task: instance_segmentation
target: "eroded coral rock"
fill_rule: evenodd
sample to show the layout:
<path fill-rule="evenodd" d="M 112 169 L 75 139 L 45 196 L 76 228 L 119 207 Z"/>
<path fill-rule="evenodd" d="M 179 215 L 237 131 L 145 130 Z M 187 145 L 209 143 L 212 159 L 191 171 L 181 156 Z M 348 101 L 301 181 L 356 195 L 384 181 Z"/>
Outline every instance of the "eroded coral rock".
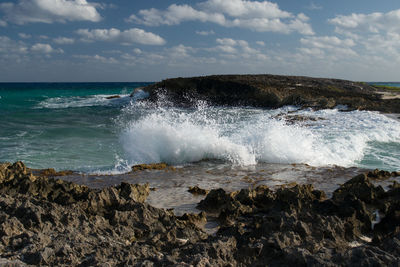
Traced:
<path fill-rule="evenodd" d="M 373 185 L 366 174 L 354 177 L 335 191 L 332 198 L 327 199 L 323 191 L 315 190 L 312 185 L 295 185 L 274 190 L 264 186 L 232 192 L 227 192 L 222 189 L 213 189 L 198 206 L 205 211 L 198 214 L 188 214 L 178 217 L 171 211 L 152 207 L 144 202 L 150 191 L 149 185 L 132 185 L 124 182 L 118 186 L 98 190 L 51 178 L 33 176 L 21 162 L 0 164 L 0 263 L 12 266 L 41 265 L 95 266 L 99 265 L 122 266 L 242 266 L 397 266 L 400 261 L 400 187 L 395 183 L 386 193 L 381 187 Z M 219 222 L 219 228 L 215 235 L 209 235 L 199 227 L 206 223 L 209 216 L 215 216 Z M 376 214 L 381 216 L 378 221 Z"/>

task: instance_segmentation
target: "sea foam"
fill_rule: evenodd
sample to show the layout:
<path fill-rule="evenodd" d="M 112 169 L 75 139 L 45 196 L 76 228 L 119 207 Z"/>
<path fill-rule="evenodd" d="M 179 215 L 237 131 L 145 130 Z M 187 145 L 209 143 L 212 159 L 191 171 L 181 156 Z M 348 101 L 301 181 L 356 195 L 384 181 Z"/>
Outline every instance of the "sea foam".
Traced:
<path fill-rule="evenodd" d="M 86 107 L 95 106 L 120 106 L 124 104 L 129 104 L 130 98 L 128 94 L 123 95 L 119 95 L 119 98 L 107 99 L 114 95 L 106 95 L 100 94 L 98 95 L 81 96 L 63 97 L 55 97 L 46 99 L 37 104 L 37 108 L 59 109 L 74 108 Z"/>
<path fill-rule="evenodd" d="M 128 162 L 132 164 L 138 163 L 165 162 L 172 164 L 180 164 L 209 159 L 223 160 L 236 165 L 252 165 L 258 162 L 291 164 L 292 163 L 303 163 L 315 166 L 332 165 L 347 166 L 359 166 L 367 152 L 371 152 L 375 143 L 400 142 L 400 123 L 383 115 L 373 112 L 362 111 L 342 112 L 335 110 L 323 110 L 319 111 L 305 110 L 299 110 L 294 113 L 306 117 L 317 117 L 316 121 L 308 121 L 291 124 L 280 116 L 275 116 L 279 113 L 287 113 L 287 108 L 275 110 L 266 110 L 246 108 L 232 108 L 212 107 L 202 104 L 192 109 L 165 108 L 159 105 L 151 106 L 141 103 L 133 103 L 130 107 L 126 108 L 124 125 L 120 138 Z"/>

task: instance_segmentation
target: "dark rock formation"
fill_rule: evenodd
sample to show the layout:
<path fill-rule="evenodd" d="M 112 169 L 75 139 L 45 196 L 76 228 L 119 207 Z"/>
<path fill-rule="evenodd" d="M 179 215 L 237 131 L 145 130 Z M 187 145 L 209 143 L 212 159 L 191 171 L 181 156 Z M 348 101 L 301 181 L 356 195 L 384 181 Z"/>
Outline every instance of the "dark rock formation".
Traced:
<path fill-rule="evenodd" d="M 343 185 L 335 192 L 332 199 L 326 199 L 324 192 L 316 190 L 310 185 L 299 185 L 289 188 L 285 187 L 279 189 L 275 192 L 264 186 L 255 188 L 254 190 L 244 189 L 238 192 L 227 193 L 222 190 L 212 190 L 206 198 L 198 206 L 204 210 L 215 211 L 216 207 L 220 208 L 218 219 L 221 225 L 217 235 L 213 240 L 219 240 L 230 248 L 238 265 L 255 266 L 304 266 L 308 265 L 341 266 L 399 266 L 400 253 L 400 227 L 399 188 L 384 192 L 380 186 L 373 186 L 365 175 L 361 175 L 354 178 Z M 374 213 L 378 209 L 384 213 L 384 218 L 373 227 Z M 367 237 L 374 237 L 373 243 Z M 202 240 L 203 247 L 207 247 Z"/>
<path fill-rule="evenodd" d="M 209 191 L 201 188 L 197 186 L 193 186 L 195 187 L 189 187 L 188 192 L 189 192 L 195 195 L 204 195 L 208 194 Z"/>
<path fill-rule="evenodd" d="M 134 172 L 148 170 L 164 170 L 168 171 L 169 170 L 174 171 L 175 169 L 176 168 L 165 163 L 154 163 L 152 164 L 140 164 L 132 166 L 132 171 Z"/>
<path fill-rule="evenodd" d="M 122 98 L 118 95 L 114 95 L 106 97 L 106 99 L 113 99 Z"/>
<path fill-rule="evenodd" d="M 395 172 L 397 171 L 391 172 L 386 171 L 382 170 L 376 169 L 367 173 L 368 178 L 372 179 L 373 180 L 383 180 L 387 179 L 391 177 L 395 177 L 400 176 L 400 172 Z"/>
<path fill-rule="evenodd" d="M 240 105 L 269 108 L 275 108 L 287 105 L 296 105 L 304 107 L 311 107 L 317 109 L 332 108 L 338 105 L 347 105 L 350 109 L 371 110 L 398 113 L 400 112 L 400 99 L 382 99 L 380 94 L 377 94 L 375 88 L 365 83 L 334 79 L 316 78 L 292 76 L 264 75 L 216 75 L 200 77 L 167 79 L 144 88 L 144 90 L 150 93 L 150 100 L 157 101 L 161 91 L 165 95 L 177 105 L 189 106 L 195 103 L 194 99 L 198 99 L 207 100 L 209 103 L 217 105 Z"/>
<path fill-rule="evenodd" d="M 204 212 L 177 217 L 170 211 L 154 208 L 144 202 L 149 193 L 149 186 L 123 183 L 118 186 L 97 190 L 56 179 L 32 175 L 22 162 L 0 164 L 0 266 L 46 265 L 84 266 L 228 266 L 400 266 L 400 186 L 396 182 L 386 193 L 382 188 L 371 183 L 366 173 L 355 177 L 338 188 L 331 199 L 327 199 L 324 192 L 314 189 L 312 185 L 298 185 L 282 187 L 274 191 L 265 186 L 229 193 L 221 189 L 211 190 L 199 206 Z M 220 226 L 216 235 L 208 235 L 200 227 L 205 224 L 209 215 L 217 216 Z"/>
<path fill-rule="evenodd" d="M 188 220 L 178 219 L 172 212 L 154 208 L 144 202 L 149 193 L 149 185 L 134 185 L 123 183 L 116 187 L 112 187 L 101 190 L 95 190 L 68 182 L 42 177 L 36 177 L 29 173 L 26 168 L 20 161 L 14 164 L 0 164 L 0 261 L 6 264 L 23 263 L 33 265 L 46 265 L 91 266 L 104 264 L 124 266 L 129 265 L 142 265 L 146 266 L 152 262 L 165 263 L 170 262 L 166 256 L 174 249 L 180 247 L 189 240 L 193 243 L 208 236 L 204 232 Z"/>

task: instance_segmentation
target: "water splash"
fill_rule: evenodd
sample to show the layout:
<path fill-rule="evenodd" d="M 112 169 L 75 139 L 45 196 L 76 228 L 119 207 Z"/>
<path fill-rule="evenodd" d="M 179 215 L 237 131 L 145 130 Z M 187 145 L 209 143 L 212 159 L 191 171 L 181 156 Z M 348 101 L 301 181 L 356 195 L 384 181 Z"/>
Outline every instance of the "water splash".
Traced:
<path fill-rule="evenodd" d="M 362 111 L 342 112 L 335 110 L 323 110 L 319 111 L 290 109 L 293 114 L 309 117 L 314 117 L 319 119 L 291 124 L 276 114 L 288 112 L 288 107 L 276 110 L 267 110 L 243 108 L 210 107 L 205 103 L 201 103 L 192 109 L 166 108 L 159 104 L 149 105 L 145 103 L 134 103 L 124 111 L 125 115 L 124 128 L 120 136 L 120 140 L 124 149 L 128 162 L 133 163 L 166 162 L 172 164 L 180 164 L 209 159 L 223 160 L 236 165 L 252 165 L 258 162 L 273 163 L 306 163 L 314 166 L 337 165 L 346 167 L 363 165 L 363 160 L 377 143 L 400 142 L 400 123 L 383 115 L 373 112 Z M 391 152 L 386 151 L 388 157 L 397 156 Z M 396 164 L 400 163 L 398 157 L 391 160 Z"/>

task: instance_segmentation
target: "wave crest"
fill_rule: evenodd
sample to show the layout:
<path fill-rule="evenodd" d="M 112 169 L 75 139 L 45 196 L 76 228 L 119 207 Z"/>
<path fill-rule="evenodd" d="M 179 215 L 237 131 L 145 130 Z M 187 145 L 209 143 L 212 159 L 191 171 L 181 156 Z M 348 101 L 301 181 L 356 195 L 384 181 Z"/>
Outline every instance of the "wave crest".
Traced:
<path fill-rule="evenodd" d="M 277 113 L 286 113 L 289 109 L 265 110 L 245 108 L 232 108 L 210 107 L 203 103 L 192 109 L 165 108 L 141 103 L 132 105 L 126 112 L 125 116 L 128 120 L 120 137 L 129 162 L 134 163 L 165 162 L 172 164 L 179 164 L 211 159 L 223 160 L 238 165 L 252 165 L 258 162 L 275 163 L 304 163 L 316 166 L 328 165 L 351 166 L 357 165 L 361 161 L 374 142 L 400 142 L 400 123 L 377 113 L 360 111 L 348 112 L 340 112 L 336 110 L 310 111 L 299 111 L 295 113 L 303 116 L 323 118 L 309 123 L 301 123 L 289 124 L 285 120 L 276 116 Z"/>

